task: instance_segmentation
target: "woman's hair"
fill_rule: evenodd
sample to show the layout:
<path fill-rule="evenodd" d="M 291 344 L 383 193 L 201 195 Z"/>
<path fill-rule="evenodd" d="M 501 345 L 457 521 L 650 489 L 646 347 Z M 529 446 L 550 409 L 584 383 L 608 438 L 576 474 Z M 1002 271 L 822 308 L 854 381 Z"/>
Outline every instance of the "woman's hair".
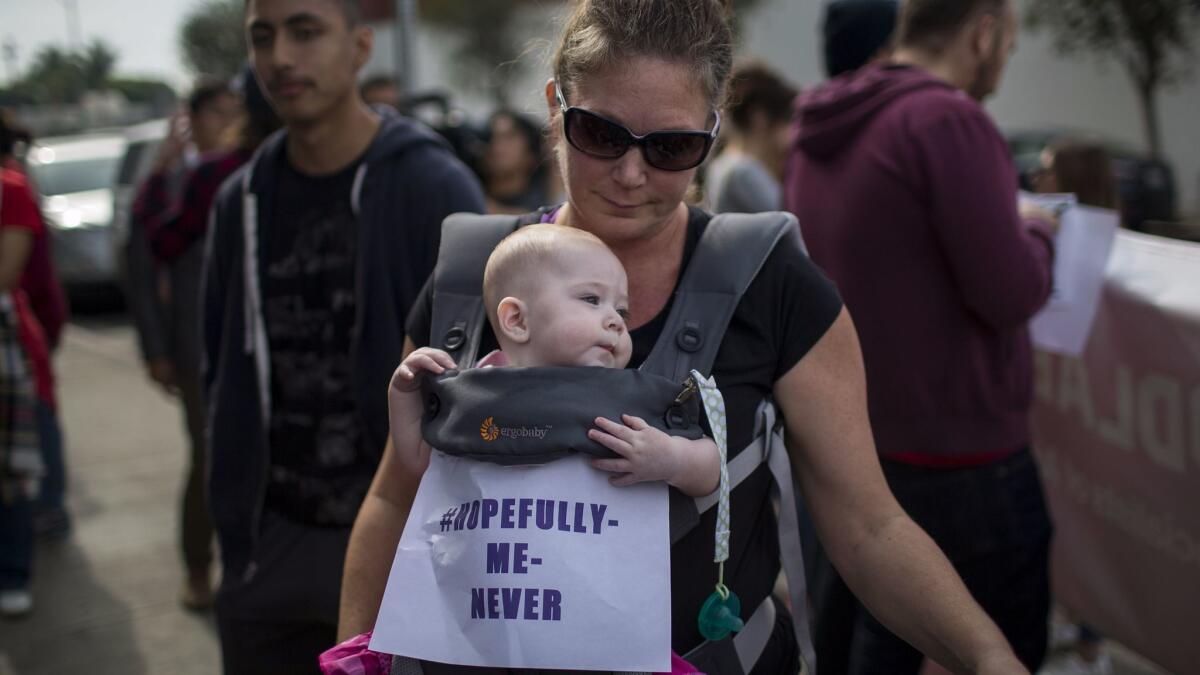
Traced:
<path fill-rule="evenodd" d="M 244 105 L 245 115 L 238 140 L 239 148 L 246 151 L 253 151 L 269 136 L 283 125 L 272 106 L 264 95 L 251 68 L 248 65 L 234 81 L 233 90 L 240 94 Z"/>
<path fill-rule="evenodd" d="M 733 39 L 728 20 L 728 0 L 580 0 L 568 19 L 553 58 L 553 74 L 568 100 L 581 80 L 627 58 L 634 57 L 653 57 L 682 64 L 692 70 L 714 109 L 722 107 L 732 63 Z"/>
<path fill-rule="evenodd" d="M 540 125 L 528 116 L 510 108 L 499 108 L 490 115 L 487 126 L 489 141 L 492 133 L 492 129 L 497 121 L 501 119 L 509 119 L 525 140 L 528 148 L 535 161 L 540 163 L 543 156 L 542 146 L 543 138 L 543 131 Z"/>
<path fill-rule="evenodd" d="M 1100 144 L 1083 140 L 1066 138 L 1055 141 L 1047 149 L 1053 159 L 1051 170 L 1056 178 L 1059 191 L 1076 194 L 1079 204 L 1115 210 L 1120 206 L 1113 163 L 1110 153 Z"/>
<path fill-rule="evenodd" d="M 769 121 L 776 123 L 787 123 L 791 117 L 793 101 L 798 93 L 796 88 L 791 85 L 764 63 L 755 61 L 742 64 L 735 68 L 730 80 L 728 109 L 730 124 L 739 131 L 748 131 L 753 115 L 756 110 L 764 113 Z"/>
<path fill-rule="evenodd" d="M 14 121 L 7 110 L 0 110 L 0 157 L 5 157 L 13 155 L 18 144 L 29 145 L 32 141 L 32 134 Z"/>

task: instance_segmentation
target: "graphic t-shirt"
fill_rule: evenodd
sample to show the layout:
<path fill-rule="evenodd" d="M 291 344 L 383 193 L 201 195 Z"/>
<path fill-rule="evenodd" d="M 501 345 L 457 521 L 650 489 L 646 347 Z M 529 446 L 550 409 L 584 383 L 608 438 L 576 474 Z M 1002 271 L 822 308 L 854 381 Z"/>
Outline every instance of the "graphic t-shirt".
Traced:
<path fill-rule="evenodd" d="M 773 385 L 797 364 L 829 329 L 843 307 L 836 288 L 800 250 L 780 246 L 772 252 L 738 304 L 715 359 L 712 374 L 725 399 L 728 426 L 726 435 L 731 459 L 753 439 L 755 416 L 759 403 L 772 392 Z M 739 595 L 747 615 L 771 594 L 781 564 L 774 511 L 769 498 L 771 475 L 764 464 L 732 491 L 730 557 L 725 569 L 725 584 Z M 671 548 L 672 646 L 677 653 L 686 653 L 703 641 L 697 626 L 697 614 L 717 581 L 717 566 L 712 563 L 717 510 L 711 508 L 701 516 L 700 524 Z M 633 353 L 628 368 L 638 368 L 650 353 L 664 327 L 670 311 L 670 303 L 652 321 L 631 331 Z M 408 319 L 408 334 L 418 347 L 429 344 L 433 289 L 428 283 Z M 690 211 L 683 263 L 685 269 L 712 216 L 695 207 Z M 481 341 L 480 354 L 498 347 L 491 329 L 485 328 Z M 541 213 L 525 221 L 538 222 Z"/>
<path fill-rule="evenodd" d="M 353 392 L 351 353 L 357 313 L 358 224 L 350 200 L 358 162 L 335 174 L 316 177 L 302 175 L 285 160 L 270 223 L 261 226 L 263 305 L 270 356 L 272 406 L 269 429 L 270 456 L 266 508 L 296 522 L 319 526 L 344 527 L 352 524 L 370 483 L 377 462 L 366 447 L 365 436 Z"/>

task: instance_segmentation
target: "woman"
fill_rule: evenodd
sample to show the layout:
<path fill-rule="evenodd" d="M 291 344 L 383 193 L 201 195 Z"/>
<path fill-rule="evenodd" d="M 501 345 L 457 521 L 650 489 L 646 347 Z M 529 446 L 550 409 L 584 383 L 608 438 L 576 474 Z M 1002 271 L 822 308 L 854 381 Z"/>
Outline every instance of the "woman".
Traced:
<path fill-rule="evenodd" d="M 1120 208 L 1116 177 L 1111 156 L 1102 145 L 1078 139 L 1064 138 L 1051 143 L 1043 152 L 1041 158 L 1042 168 L 1033 178 L 1034 188 L 1038 193 L 1075 193 L 1078 204 L 1116 211 Z M 1073 652 L 1066 661 L 1071 672 L 1083 675 L 1094 674 L 1099 675 L 1112 672 L 1111 658 L 1103 647 L 1103 636 L 1086 623 L 1079 623 Z"/>
<path fill-rule="evenodd" d="M 23 173 L 0 165 L 0 616 L 13 617 L 25 615 L 32 610 L 33 602 L 30 586 L 33 561 L 33 506 L 44 471 L 37 413 L 39 395 L 53 397 L 52 382 L 49 378 L 49 349 L 43 332 L 20 285 L 33 251 L 44 244 L 46 232 L 33 192 Z M 9 157 L 17 137 L 0 116 L 0 159 Z"/>
<path fill-rule="evenodd" d="M 547 204 L 546 176 L 542 168 L 542 136 L 538 125 L 520 113 L 505 108 L 492 113 L 488 126 L 489 140 L 482 158 L 480 170 L 488 202 L 488 211 L 492 213 L 524 213 Z"/>
<path fill-rule="evenodd" d="M 182 398 L 191 452 L 181 507 L 181 546 L 187 575 L 180 593 L 180 603 L 190 610 L 207 610 L 213 603 L 211 571 L 213 527 L 210 519 L 205 481 L 206 459 L 205 422 L 206 416 L 201 377 L 200 302 L 205 236 L 212 204 L 222 183 L 251 158 L 260 143 L 281 125 L 263 95 L 251 70 L 247 68 L 234 85 L 241 98 L 240 122 L 228 126 L 223 133 L 228 136 L 204 154 L 183 181 L 177 202 L 168 199 L 168 172 L 157 172 L 145 183 L 133 208 L 132 217 L 138 237 L 137 276 L 148 280 L 141 285 L 149 286 L 162 269 L 167 271 L 170 291 L 166 307 L 152 307 L 142 313 L 146 321 L 169 315 L 171 323 L 158 329 L 169 336 L 168 356 L 150 362 L 151 377 Z M 143 297 L 143 303 L 158 305 L 159 297 Z"/>
<path fill-rule="evenodd" d="M 789 143 L 792 103 L 798 91 L 765 64 L 753 62 L 735 68 L 731 80 L 730 102 L 727 111 L 729 134 L 721 154 L 712 161 L 707 170 L 706 191 L 709 205 L 715 213 L 755 213 L 780 210 L 783 204 L 781 182 L 786 152 Z"/>
<path fill-rule="evenodd" d="M 895 502 L 882 477 L 868 425 L 861 358 L 852 324 L 831 285 L 798 250 L 783 248 L 771 255 L 737 308 L 712 370 L 727 405 L 729 448 L 735 452 L 751 437 L 755 407 L 763 395 L 773 395 L 787 423 L 791 460 L 829 554 L 854 589 L 878 617 L 938 661 L 961 672 L 1018 673 L 1025 672 L 997 629 L 973 602 L 944 557 Z M 627 269 L 631 291 L 629 320 L 636 368 L 659 335 L 681 271 L 711 216 L 684 203 L 684 196 L 709 149 L 732 60 L 732 39 L 723 4 L 715 0 L 582 0 L 566 24 L 545 94 L 568 203 L 546 215 L 556 223 L 591 231 L 611 248 Z M 369 630 L 374 621 L 393 555 L 421 476 L 406 472 L 389 448 L 357 519 L 346 560 L 339 634 L 344 638 Z M 743 607 L 754 607 L 770 595 L 780 563 L 766 476 L 760 471 L 733 491 L 731 556 L 724 581 L 741 596 Z M 715 521 L 710 514 L 672 549 L 672 648 L 685 654 L 702 642 L 695 623 L 700 606 L 712 589 L 710 567 L 698 564 L 711 558 Z M 786 611 L 781 617 L 753 672 L 796 673 L 799 656 Z M 425 342 L 419 303 L 409 324 L 409 348 Z M 688 138 L 659 136 L 636 143 L 629 133 L 641 136 L 659 130 L 689 130 Z"/>

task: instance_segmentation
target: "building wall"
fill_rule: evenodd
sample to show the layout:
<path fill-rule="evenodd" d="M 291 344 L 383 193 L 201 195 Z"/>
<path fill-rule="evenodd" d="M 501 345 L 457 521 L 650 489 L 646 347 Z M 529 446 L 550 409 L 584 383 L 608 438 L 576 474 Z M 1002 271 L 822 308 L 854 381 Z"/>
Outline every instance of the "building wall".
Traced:
<path fill-rule="evenodd" d="M 1139 149 L 1145 147 L 1137 99 L 1126 75 L 1115 65 L 1103 65 L 1087 58 L 1067 60 L 1053 52 L 1047 35 L 1024 33 L 999 93 L 987 106 L 1003 128 L 1067 128 L 1093 132 Z M 817 0 L 762 0 L 759 8 L 744 18 L 740 52 L 766 60 L 799 85 L 810 86 L 823 79 L 820 28 L 824 3 Z M 1200 114 L 1200 68 L 1193 79 L 1160 99 L 1160 115 L 1167 158 L 1175 169 L 1181 211 L 1200 215 Z M 512 101 L 517 107 L 539 115 L 546 114 L 542 90 L 548 71 L 545 45 L 554 38 L 556 30 L 553 21 L 560 8 L 531 6 L 523 24 L 530 27 L 526 39 L 543 42 L 543 48 L 533 47 L 527 58 L 532 62 L 526 75 L 516 83 Z M 416 88 L 448 87 L 451 38 L 427 29 L 416 30 L 417 51 Z M 366 71 L 387 70 L 392 58 L 390 30 L 380 27 L 375 58 Z M 470 115 L 483 117 L 492 104 L 482 97 L 461 93 L 457 100 Z"/>

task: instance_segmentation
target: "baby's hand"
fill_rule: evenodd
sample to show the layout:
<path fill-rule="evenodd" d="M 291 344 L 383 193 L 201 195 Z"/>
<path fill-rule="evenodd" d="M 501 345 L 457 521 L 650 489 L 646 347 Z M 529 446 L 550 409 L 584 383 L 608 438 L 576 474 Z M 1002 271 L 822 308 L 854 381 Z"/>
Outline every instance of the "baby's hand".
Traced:
<path fill-rule="evenodd" d="M 394 373 L 391 382 L 391 389 L 405 393 L 410 393 L 419 390 L 419 377 L 424 371 L 437 375 L 447 370 L 456 368 L 456 364 L 449 354 L 441 350 L 425 347 L 416 350 L 403 360 Z"/>
<path fill-rule="evenodd" d="M 692 496 L 700 496 L 711 493 L 715 489 L 719 470 L 719 457 L 715 444 L 710 440 L 693 441 L 669 435 L 647 424 L 643 419 L 629 415 L 622 415 L 622 424 L 603 418 L 595 419 L 596 428 L 588 431 L 589 438 L 621 456 L 614 459 L 594 459 L 589 462 L 594 468 L 618 474 L 609 479 L 614 486 L 623 487 L 641 482 L 661 480 Z"/>

